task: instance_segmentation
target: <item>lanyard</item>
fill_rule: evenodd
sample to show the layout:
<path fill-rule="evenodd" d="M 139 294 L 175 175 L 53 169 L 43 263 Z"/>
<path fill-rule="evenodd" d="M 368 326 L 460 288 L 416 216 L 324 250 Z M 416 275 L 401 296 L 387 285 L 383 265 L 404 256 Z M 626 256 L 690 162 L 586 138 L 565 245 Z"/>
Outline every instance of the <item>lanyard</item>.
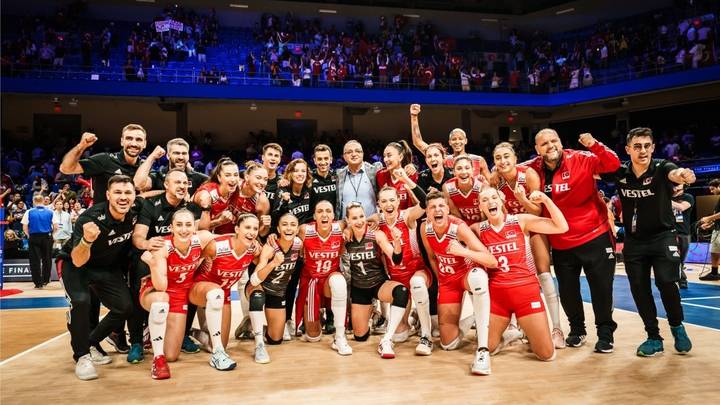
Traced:
<path fill-rule="evenodd" d="M 353 182 L 354 176 L 348 178 L 348 181 L 353 189 L 355 193 L 355 201 L 359 200 L 358 199 L 359 191 L 362 181 L 364 175 L 364 171 L 363 169 L 360 173 L 359 182 L 358 180 L 357 185 Z M 348 175 L 352 174 L 348 170 Z"/>

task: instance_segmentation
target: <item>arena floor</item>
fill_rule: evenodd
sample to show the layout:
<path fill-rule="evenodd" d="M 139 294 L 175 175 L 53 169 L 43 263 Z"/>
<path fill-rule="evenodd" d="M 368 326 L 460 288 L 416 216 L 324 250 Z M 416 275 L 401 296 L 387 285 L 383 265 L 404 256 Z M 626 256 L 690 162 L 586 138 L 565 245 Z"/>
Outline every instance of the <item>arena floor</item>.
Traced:
<path fill-rule="evenodd" d="M 157 382 L 150 378 L 150 357 L 137 366 L 126 363 L 124 355 L 111 353 L 114 363 L 98 367 L 100 379 L 84 382 L 75 377 L 64 312 L 61 286 L 55 282 L 43 291 L 32 290 L 0 300 L 0 403 L 5 404 L 65 404 L 86 400 L 93 403 L 366 403 L 468 403 L 626 403 L 651 401 L 655 403 L 715 402 L 718 388 L 712 383 L 720 373 L 720 283 L 700 283 L 697 279 L 701 266 L 692 265 L 690 289 L 682 291 L 687 330 L 694 344 L 692 352 L 685 356 L 675 355 L 667 322 L 661 320 L 661 331 L 665 339 L 665 354 L 654 358 L 635 357 L 635 349 L 645 338 L 641 320 L 634 310 L 623 268 L 619 265 L 615 285 L 615 318 L 619 325 L 615 338 L 615 353 L 597 354 L 591 351 L 596 339 L 591 335 L 584 348 L 559 350 L 556 361 L 548 363 L 536 361 L 525 345 L 515 345 L 493 358 L 492 376 L 480 377 L 469 374 L 474 348 L 474 334 L 470 334 L 461 350 L 453 352 L 434 351 L 432 356 L 426 358 L 413 355 L 417 337 L 396 346 L 396 360 L 381 360 L 375 351 L 379 336 L 362 343 L 350 341 L 355 354 L 343 358 L 330 349 L 330 337 L 325 336 L 320 343 L 308 343 L 298 340 L 268 349 L 273 362 L 265 365 L 255 364 L 252 359 L 253 342 L 232 340 L 227 351 L 238 363 L 238 368 L 230 372 L 219 372 L 209 368 L 207 353 L 183 354 L 179 362 L 171 364 L 172 379 Z M 591 305 L 585 303 L 588 325 L 593 325 Z M 4 288 L 26 288 L 31 283 L 9 283 Z M 585 287 L 583 297 L 589 298 Z"/>

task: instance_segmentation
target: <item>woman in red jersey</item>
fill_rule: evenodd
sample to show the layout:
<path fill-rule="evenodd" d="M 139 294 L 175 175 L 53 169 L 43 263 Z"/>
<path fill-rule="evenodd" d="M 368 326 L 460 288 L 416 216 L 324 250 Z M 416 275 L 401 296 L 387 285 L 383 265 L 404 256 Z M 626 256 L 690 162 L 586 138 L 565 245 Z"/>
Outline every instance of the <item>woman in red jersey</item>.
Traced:
<path fill-rule="evenodd" d="M 265 189 L 268 182 L 268 173 L 267 169 L 257 162 L 252 161 L 248 161 L 245 166 L 244 177 L 239 183 L 237 196 L 231 202 L 233 213 L 236 217 L 243 213 L 248 213 L 255 214 L 260 221 L 259 228 L 259 235 L 264 236 L 268 234 L 271 226 L 270 203 L 265 194 Z"/>
<path fill-rule="evenodd" d="M 562 213 L 547 195 L 537 190 L 530 194 L 529 199 L 533 204 L 544 204 L 550 215 L 550 219 L 528 214 L 506 214 L 504 201 L 499 191 L 488 186 L 481 192 L 480 205 L 487 220 L 472 226 L 473 231 L 477 234 L 481 242 L 488 247 L 497 260 L 498 266 L 489 270 L 491 305 L 489 340 L 489 349 L 494 352 L 501 343 L 502 335 L 509 323 L 511 315 L 515 314 L 530 343 L 531 349 L 540 360 L 553 360 L 555 355 L 555 350 L 548 326 L 548 322 L 540 292 L 540 286 L 534 269 L 530 264 L 532 260 L 529 238 L 530 232 L 549 234 L 566 233 L 568 225 Z"/>
<path fill-rule="evenodd" d="M 438 278 L 439 285 L 438 306 L 441 346 L 445 350 L 453 350 L 459 348 L 466 330 L 460 327 L 463 294 L 468 290 L 471 294 L 477 331 L 478 347 L 471 369 L 472 374 L 486 375 L 490 374 L 490 362 L 487 337 L 490 303 L 487 284 L 488 280 L 486 271 L 478 266 L 497 267 L 497 261 L 481 243 L 466 224 L 459 219 L 450 216 L 447 202 L 441 193 L 433 192 L 427 195 L 426 219 L 421 230 L 421 235 L 432 268 Z"/>
<path fill-rule="evenodd" d="M 194 281 L 194 273 L 203 257 L 208 255 L 207 248 L 213 245 L 213 235 L 206 231 L 196 231 L 194 215 L 188 210 L 182 208 L 173 214 L 171 229 L 171 234 L 165 237 L 165 246 L 152 252 L 146 251 L 141 257 L 150 267 L 151 275 L 142 280 L 139 295 L 140 304 L 149 314 L 148 321 L 154 355 L 151 376 L 155 379 L 165 379 L 170 377 L 167 360 L 174 361 L 178 358 L 184 335 L 188 301 Z M 226 368 L 233 368 L 234 364 L 220 347 L 217 357 L 223 357 L 222 366 Z M 212 294 L 223 293 L 218 289 L 213 289 Z M 192 302 L 198 306 L 200 302 Z"/>
<path fill-rule="evenodd" d="M 503 193 L 506 211 L 511 215 L 526 213 L 540 216 L 543 212 L 542 207 L 530 201 L 528 197 L 531 193 L 540 189 L 540 179 L 538 174 L 533 168 L 517 165 L 517 158 L 512 144 L 503 141 L 494 148 L 493 155 L 495 167 L 489 180 L 490 184 Z M 553 326 L 552 336 L 555 347 L 560 349 L 566 346 L 559 318 L 559 300 L 555 284 L 550 271 L 549 243 L 547 238 L 544 234 L 536 233 L 530 233 L 530 244 L 534 261 L 527 264 L 536 268 Z"/>
<path fill-rule="evenodd" d="M 395 171 L 403 168 L 411 164 L 412 152 L 406 141 L 402 140 L 398 142 L 392 142 L 387 145 L 384 151 L 383 156 L 385 167 L 376 173 L 376 177 L 378 190 L 387 185 L 396 189 L 400 204 L 400 209 L 406 209 L 413 204 L 411 194 L 400 179 L 395 175 Z M 413 173 L 410 177 L 413 181 L 417 181 L 418 177 L 418 173 Z"/>
<path fill-rule="evenodd" d="M 228 158 L 223 158 L 218 161 L 209 178 L 206 182 L 199 186 L 193 197 L 193 201 L 205 210 L 209 210 L 211 219 L 210 225 L 210 229 L 216 233 L 232 233 L 232 229 L 234 221 L 234 215 L 230 206 L 231 201 L 237 191 L 240 180 L 239 172 L 237 164 Z"/>
<path fill-rule="evenodd" d="M 450 214 L 462 219 L 468 225 L 478 222 L 482 219 L 482 215 L 478 205 L 478 199 L 479 193 L 484 184 L 482 177 L 478 178 L 473 176 L 473 171 L 470 159 L 466 156 L 461 156 L 455 159 L 454 168 L 454 177 L 443 184 L 442 188 L 444 195 L 448 202 Z"/>

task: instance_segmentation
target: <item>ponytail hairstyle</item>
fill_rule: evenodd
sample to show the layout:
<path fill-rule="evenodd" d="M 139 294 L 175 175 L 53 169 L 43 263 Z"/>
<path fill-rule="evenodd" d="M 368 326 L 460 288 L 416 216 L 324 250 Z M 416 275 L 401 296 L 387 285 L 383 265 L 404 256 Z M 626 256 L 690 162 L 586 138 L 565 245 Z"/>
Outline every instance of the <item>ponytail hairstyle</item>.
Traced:
<path fill-rule="evenodd" d="M 412 163 L 412 152 L 406 140 L 401 140 L 396 142 L 391 142 L 386 146 L 395 148 L 402 157 L 400 167 L 404 167 L 411 163 Z"/>
<path fill-rule="evenodd" d="M 459 161 L 466 160 L 472 165 L 472 161 L 468 155 L 464 154 L 454 158 L 453 165 L 453 169 L 457 165 Z"/>
<path fill-rule="evenodd" d="M 430 144 L 425 148 L 424 154 L 427 158 L 427 155 L 428 151 L 432 148 L 436 148 L 440 153 L 443 159 L 445 159 L 447 154 L 447 152 L 445 148 L 441 143 L 435 142 Z"/>
<path fill-rule="evenodd" d="M 243 177 L 246 178 L 248 175 L 256 170 L 260 169 L 264 169 L 263 165 L 255 161 L 251 160 L 246 162 L 245 163 L 245 169 Z"/>
<path fill-rule="evenodd" d="M 219 184 L 219 176 L 221 171 L 223 167 L 232 166 L 232 165 L 237 166 L 237 164 L 228 157 L 223 157 L 217 161 L 216 165 L 211 172 L 210 177 L 204 183 L 214 183 Z"/>
<path fill-rule="evenodd" d="M 501 142 L 494 147 L 493 151 L 493 155 L 495 154 L 497 150 L 502 148 L 506 148 L 510 149 L 513 154 L 516 155 L 516 153 L 513 144 L 509 142 Z"/>
<path fill-rule="evenodd" d="M 250 213 L 244 212 L 246 213 L 241 213 L 238 217 L 235 223 L 235 227 L 240 226 L 245 220 L 252 219 L 250 218 L 255 219 L 259 221 L 256 215 L 252 213 Z"/>

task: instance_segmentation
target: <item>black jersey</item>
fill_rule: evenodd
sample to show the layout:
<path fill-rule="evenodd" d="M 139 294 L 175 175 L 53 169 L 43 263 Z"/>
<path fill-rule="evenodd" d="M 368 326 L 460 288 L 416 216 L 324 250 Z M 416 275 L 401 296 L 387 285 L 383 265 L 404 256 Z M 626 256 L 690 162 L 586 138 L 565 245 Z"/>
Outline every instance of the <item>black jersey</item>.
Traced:
<path fill-rule="evenodd" d="M 310 208 L 310 212 L 314 212 L 315 207 L 319 201 L 326 200 L 335 205 L 337 201 L 337 183 L 338 179 L 335 171 L 331 169 L 325 177 L 321 176 L 317 173 L 317 169 L 312 170 L 313 181 L 312 185 L 313 195 L 313 199 Z"/>
<path fill-rule="evenodd" d="M 278 195 L 278 182 L 280 178 L 280 174 L 276 174 L 275 178 L 268 179 L 267 184 L 264 191 L 265 195 L 269 201 L 271 207 L 275 206 Z"/>
<path fill-rule="evenodd" d="M 172 215 L 177 211 L 183 208 L 190 210 L 193 213 L 195 220 L 199 220 L 202 213 L 201 207 L 191 202 L 182 201 L 176 206 L 172 206 L 167 200 L 164 194 L 145 199 L 138 217 L 138 223 L 149 227 L 148 231 L 147 238 L 158 236 L 164 236 L 170 234 L 170 227 L 172 220 Z"/>
<path fill-rule="evenodd" d="M 345 243 L 345 247 L 348 255 L 351 274 L 352 286 L 359 288 L 374 288 L 388 279 L 384 266 L 381 259 L 381 251 L 376 241 L 375 232 L 368 230 L 363 238 L 359 242 L 354 238 L 350 241 Z"/>
<path fill-rule="evenodd" d="M 262 281 L 262 287 L 267 294 L 280 297 L 284 297 L 286 292 L 289 281 L 296 268 L 296 264 L 300 257 L 300 252 L 302 245 L 302 240 L 296 236 L 289 250 L 285 253 L 276 242 L 274 246 L 276 253 L 282 253 L 285 258 L 282 264 L 274 268 L 270 274 Z"/>
<path fill-rule="evenodd" d="M 131 208 L 125 215 L 124 219 L 120 221 L 113 218 L 109 211 L 108 201 L 96 204 L 85 210 L 77 219 L 70 241 L 63 246 L 63 252 L 69 256 L 73 248 L 79 244 L 83 236 L 83 224 L 90 222 L 94 222 L 100 230 L 99 236 L 92 244 L 90 252 L 90 258 L 83 268 L 116 268 L 119 263 L 124 263 L 130 251 L 131 243 L 131 238 L 141 205 L 144 203 L 143 199 L 138 197 Z"/>
<path fill-rule="evenodd" d="M 191 169 L 185 171 L 188 178 L 188 194 L 192 196 L 200 185 L 205 182 L 209 177 L 204 174 Z M 164 182 L 168 169 L 164 167 L 159 170 L 151 173 L 150 178 L 152 183 L 151 190 L 165 190 Z"/>
<path fill-rule="evenodd" d="M 100 153 L 93 155 L 86 159 L 81 159 L 79 163 L 83 170 L 83 174 L 88 176 L 92 179 L 93 195 L 93 202 L 98 203 L 107 201 L 106 193 L 107 189 L 107 183 L 110 177 L 121 174 L 133 178 L 138 168 L 142 162 L 141 159 L 137 159 L 136 164 L 132 165 L 126 161 L 123 150 L 115 153 Z"/>
<path fill-rule="evenodd" d="M 689 208 L 683 211 L 680 211 L 673 208 L 673 213 L 675 217 L 675 223 L 677 232 L 682 235 L 690 235 L 690 226 L 692 207 L 695 203 L 694 197 L 688 193 L 684 193 L 677 196 L 672 197 L 672 201 L 679 203 L 686 202 L 690 204 Z"/>
<path fill-rule="evenodd" d="M 442 185 L 450 179 L 453 178 L 453 174 L 452 169 L 444 168 L 443 177 L 440 182 L 435 181 L 430 170 L 430 169 L 423 170 L 419 175 L 416 184 L 423 190 L 427 193 L 429 193 L 430 186 L 441 192 L 442 190 Z"/>
<path fill-rule="evenodd" d="M 278 196 L 273 209 L 273 223 L 276 224 L 280 217 L 286 213 L 290 213 L 296 216 L 300 225 L 313 221 L 313 213 L 310 209 L 311 203 L 313 199 L 313 193 L 312 188 L 304 187 L 304 185 L 299 195 L 295 195 L 290 187 L 284 188 L 278 188 L 277 193 Z M 282 198 L 282 193 L 286 192 L 290 193 L 290 199 L 288 202 Z"/>
<path fill-rule="evenodd" d="M 678 168 L 674 163 L 666 160 L 652 159 L 646 172 L 638 178 L 633 172 L 631 162 L 624 163 L 615 174 L 616 185 L 623 209 L 623 224 L 628 239 L 650 239 L 659 234 L 668 231 L 675 231 L 675 217 L 672 209 L 671 198 L 675 184 L 668 179 L 668 172 Z"/>

